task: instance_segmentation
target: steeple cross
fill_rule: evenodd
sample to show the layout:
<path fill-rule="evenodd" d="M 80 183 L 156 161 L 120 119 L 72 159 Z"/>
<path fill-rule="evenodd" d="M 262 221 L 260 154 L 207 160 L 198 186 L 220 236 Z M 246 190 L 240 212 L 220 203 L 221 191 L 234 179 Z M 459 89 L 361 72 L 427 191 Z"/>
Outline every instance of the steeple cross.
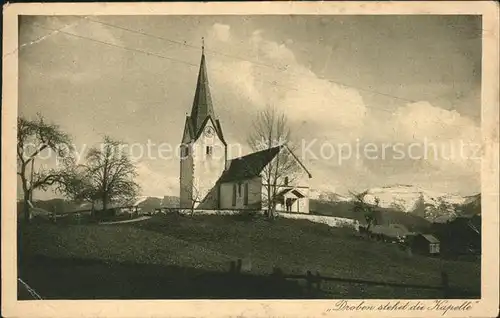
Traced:
<path fill-rule="evenodd" d="M 202 37 L 202 53 L 204 53 L 205 44 L 204 39 L 204 37 Z"/>

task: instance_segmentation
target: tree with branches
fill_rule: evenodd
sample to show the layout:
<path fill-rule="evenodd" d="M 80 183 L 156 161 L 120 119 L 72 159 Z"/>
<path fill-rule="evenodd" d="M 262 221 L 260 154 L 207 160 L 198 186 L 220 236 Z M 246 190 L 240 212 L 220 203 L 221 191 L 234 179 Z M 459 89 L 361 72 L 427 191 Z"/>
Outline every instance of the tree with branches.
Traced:
<path fill-rule="evenodd" d="M 378 197 L 375 197 L 375 205 L 370 204 L 365 201 L 365 197 L 368 192 L 369 191 L 365 191 L 360 193 L 350 193 L 353 197 L 353 210 L 357 215 L 362 215 L 365 220 L 367 224 L 366 231 L 369 232 L 370 228 L 376 223 L 377 219 L 377 214 L 380 201 Z"/>
<path fill-rule="evenodd" d="M 263 186 L 265 190 L 264 196 L 262 202 L 268 208 L 268 215 L 271 219 L 275 217 L 277 198 L 279 191 L 284 184 L 285 177 L 289 182 L 293 182 L 299 167 L 291 152 L 293 151 L 291 144 L 291 133 L 286 115 L 275 107 L 268 106 L 260 112 L 259 112 L 252 125 L 253 129 L 247 139 L 249 146 L 255 151 L 269 150 L 275 147 L 288 147 L 288 149 L 280 149 L 278 153 L 270 163 L 266 165 L 261 173 Z"/>
<path fill-rule="evenodd" d="M 94 147 L 89 150 L 86 156 L 86 163 L 79 166 L 68 173 L 67 181 L 60 189 L 62 192 L 76 200 L 91 201 L 93 205 L 97 201 L 102 202 L 102 210 L 106 211 L 111 202 L 130 202 L 136 198 L 139 193 L 140 187 L 134 180 L 137 175 L 136 166 L 124 149 L 119 141 L 115 140 L 108 136 L 105 136 L 101 147 Z"/>
<path fill-rule="evenodd" d="M 30 221 L 31 217 L 29 201 L 31 201 L 33 191 L 37 189 L 45 190 L 61 181 L 65 174 L 65 171 L 72 158 L 72 146 L 70 136 L 66 133 L 56 124 L 46 122 L 44 118 L 38 113 L 36 119 L 30 120 L 24 117 L 19 117 L 17 121 L 17 174 L 21 182 L 23 193 L 23 212 L 26 223 Z M 38 171 L 34 171 L 34 160 L 46 151 L 52 151 L 56 156 L 56 162 L 59 166 L 49 169 L 38 169 Z M 32 174 L 29 177 L 28 173 Z"/>
<path fill-rule="evenodd" d="M 68 167 L 64 174 L 63 182 L 59 182 L 56 190 L 64 195 L 73 201 L 78 202 L 87 202 L 91 203 L 92 207 L 92 214 L 94 211 L 95 202 L 99 199 L 99 193 L 97 188 L 92 184 L 91 179 L 89 175 L 85 165 L 76 165 Z"/>
<path fill-rule="evenodd" d="M 194 211 L 197 205 L 203 202 L 203 199 L 201 191 L 194 185 L 190 187 L 188 186 L 187 185 L 184 189 L 188 192 L 188 196 L 190 199 L 190 205 L 189 207 L 190 211 L 190 215 L 193 216 L 194 215 Z"/>

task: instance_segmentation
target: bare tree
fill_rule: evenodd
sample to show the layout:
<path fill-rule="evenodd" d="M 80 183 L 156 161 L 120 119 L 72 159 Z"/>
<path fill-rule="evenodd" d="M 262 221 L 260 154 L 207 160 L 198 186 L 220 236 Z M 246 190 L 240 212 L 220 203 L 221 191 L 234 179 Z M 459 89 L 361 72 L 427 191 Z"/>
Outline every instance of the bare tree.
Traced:
<path fill-rule="evenodd" d="M 23 117 L 19 117 L 17 121 L 17 174 L 20 178 L 23 191 L 23 215 L 28 223 L 31 217 L 29 204 L 28 203 L 31 199 L 33 191 L 37 189 L 45 190 L 60 181 L 66 167 L 62 168 L 58 167 L 50 169 L 40 169 L 34 172 L 34 160 L 44 151 L 53 151 L 57 157 L 58 162 L 61 159 L 65 160 L 71 158 L 71 152 L 72 148 L 70 135 L 62 131 L 58 125 L 51 123 L 47 123 L 39 113 L 35 120 L 29 120 Z M 31 176 L 28 176 L 28 166 L 31 165 L 30 170 Z"/>
<path fill-rule="evenodd" d="M 278 197 L 277 196 L 280 190 L 284 185 L 284 179 L 287 178 L 288 182 L 293 182 L 297 174 L 299 168 L 296 159 L 292 153 L 291 137 L 291 133 L 286 115 L 282 112 L 278 111 L 275 107 L 269 106 L 259 113 L 253 122 L 253 130 L 248 136 L 247 141 L 251 148 L 255 151 L 269 150 L 275 147 L 281 147 L 278 153 L 274 158 L 260 173 L 263 178 L 262 183 L 265 189 L 264 196 L 262 202 L 268 208 L 268 215 L 271 219 L 275 216 L 276 206 Z"/>
<path fill-rule="evenodd" d="M 193 185 L 192 187 L 187 186 L 183 189 L 188 192 L 188 196 L 190 199 L 190 205 L 189 207 L 190 211 L 190 215 L 193 216 L 196 205 L 202 203 L 204 198 L 203 199 L 201 191 L 197 188 L 197 187 Z"/>
<path fill-rule="evenodd" d="M 356 214 L 362 214 L 364 218 L 367 223 L 366 231 L 369 232 L 371 226 L 376 223 L 377 215 L 377 210 L 379 206 L 379 198 L 375 196 L 375 205 L 370 204 L 365 201 L 365 197 L 368 192 L 369 191 L 365 191 L 360 193 L 356 193 L 350 192 L 354 199 L 354 204 L 353 209 Z"/>
<path fill-rule="evenodd" d="M 426 204 L 423 194 L 421 193 L 415 204 L 415 206 L 412 212 L 414 214 L 420 217 L 425 218 L 426 214 L 427 207 L 430 205 Z"/>
<path fill-rule="evenodd" d="M 118 201 L 125 202 L 129 202 L 135 199 L 139 193 L 140 187 L 134 180 L 137 175 L 136 167 L 128 155 L 124 150 L 121 143 L 107 136 L 105 136 L 101 147 L 94 147 L 90 149 L 86 156 L 86 163 L 73 170 L 66 179 L 67 181 L 60 190 L 75 199 L 85 200 L 93 203 L 97 200 L 102 201 L 102 210 L 106 211 L 109 203 Z"/>

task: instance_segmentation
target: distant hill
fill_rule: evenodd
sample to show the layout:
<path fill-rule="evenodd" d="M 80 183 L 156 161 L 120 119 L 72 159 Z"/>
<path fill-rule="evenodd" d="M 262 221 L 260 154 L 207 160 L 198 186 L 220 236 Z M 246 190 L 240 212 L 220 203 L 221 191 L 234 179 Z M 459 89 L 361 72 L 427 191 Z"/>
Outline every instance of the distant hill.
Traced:
<path fill-rule="evenodd" d="M 436 219 L 444 219 L 453 218 L 460 215 L 471 215 L 480 213 L 481 207 L 481 195 L 464 196 L 427 190 L 416 186 L 408 185 L 394 185 L 390 186 L 378 187 L 366 190 L 365 202 L 373 204 L 378 198 L 380 207 L 395 212 L 415 215 L 433 222 Z M 345 214 L 345 207 L 349 207 L 352 198 L 335 193 L 311 190 L 311 199 L 319 201 L 311 204 L 313 210 L 323 210 L 322 205 L 327 203 L 336 205 L 336 213 Z"/>
<path fill-rule="evenodd" d="M 162 200 L 161 206 L 163 207 L 174 208 L 178 208 L 180 205 L 180 198 L 176 196 L 164 196 Z"/>
<path fill-rule="evenodd" d="M 310 199 L 318 200 L 318 201 L 339 202 L 347 202 L 351 200 L 352 199 L 348 196 L 342 195 L 334 192 L 328 191 L 323 191 L 315 189 L 311 189 L 309 195 Z"/>
<path fill-rule="evenodd" d="M 380 225 L 399 224 L 404 225 L 409 231 L 423 232 L 427 231 L 431 226 L 431 222 L 421 217 L 408 213 L 403 213 L 397 210 L 389 208 L 379 207 L 376 213 L 376 224 Z M 341 217 L 358 220 L 362 224 L 366 224 L 366 222 L 363 215 L 354 212 L 354 205 L 352 201 L 336 202 L 328 202 L 314 199 L 310 199 L 310 209 L 311 213 L 330 216 Z"/>
<path fill-rule="evenodd" d="M 466 199 L 465 203 L 460 206 L 458 210 L 459 214 L 466 216 L 480 215 L 481 213 L 481 194 L 477 194 L 472 196 L 466 197 Z"/>
<path fill-rule="evenodd" d="M 141 208 L 142 212 L 153 212 L 155 209 L 160 207 L 162 199 L 157 197 L 142 196 L 135 203 L 135 205 L 139 206 Z"/>
<path fill-rule="evenodd" d="M 34 206 L 51 212 L 62 213 L 67 211 L 78 210 L 79 204 L 71 201 L 59 198 L 53 198 L 55 199 L 43 200 L 35 200 L 33 203 Z M 22 201 L 18 201 L 17 205 L 18 213 L 21 213 L 24 204 Z"/>
<path fill-rule="evenodd" d="M 53 198 L 55 199 L 43 200 L 37 200 L 33 202 L 34 206 L 51 212 L 62 213 L 76 211 L 87 210 L 91 208 L 91 204 L 87 202 L 79 203 L 59 198 Z M 143 211 L 148 212 L 161 207 L 179 207 L 179 198 L 175 196 L 164 196 L 163 198 L 147 196 L 142 196 L 130 205 L 138 205 Z M 17 205 L 18 213 L 22 213 L 23 202 L 18 200 Z M 96 203 L 97 210 L 101 206 Z"/>

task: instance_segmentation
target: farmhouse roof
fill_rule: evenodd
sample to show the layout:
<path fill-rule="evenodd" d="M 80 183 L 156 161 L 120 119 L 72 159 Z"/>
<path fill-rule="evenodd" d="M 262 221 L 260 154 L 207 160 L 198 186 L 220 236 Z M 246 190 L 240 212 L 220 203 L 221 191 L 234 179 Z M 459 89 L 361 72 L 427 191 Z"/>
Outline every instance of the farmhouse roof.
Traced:
<path fill-rule="evenodd" d="M 405 228 L 392 226 L 382 225 L 375 225 L 369 230 L 374 234 L 380 234 L 392 237 L 399 237 L 403 236 L 408 235 L 409 231 Z"/>
<path fill-rule="evenodd" d="M 227 182 L 246 179 L 258 176 L 263 170 L 276 156 L 279 152 L 282 146 L 277 146 L 272 148 L 271 148 L 252 153 L 251 154 L 233 159 L 230 161 L 228 169 L 224 171 L 219 181 L 223 182 Z"/>
<path fill-rule="evenodd" d="M 402 224 L 394 223 L 392 224 L 390 224 L 389 227 L 396 228 L 406 233 L 410 233 L 410 232 L 406 226 Z"/>
<path fill-rule="evenodd" d="M 440 241 L 434 236 L 430 234 L 422 234 L 422 235 L 425 239 L 431 243 L 439 243 Z"/>

